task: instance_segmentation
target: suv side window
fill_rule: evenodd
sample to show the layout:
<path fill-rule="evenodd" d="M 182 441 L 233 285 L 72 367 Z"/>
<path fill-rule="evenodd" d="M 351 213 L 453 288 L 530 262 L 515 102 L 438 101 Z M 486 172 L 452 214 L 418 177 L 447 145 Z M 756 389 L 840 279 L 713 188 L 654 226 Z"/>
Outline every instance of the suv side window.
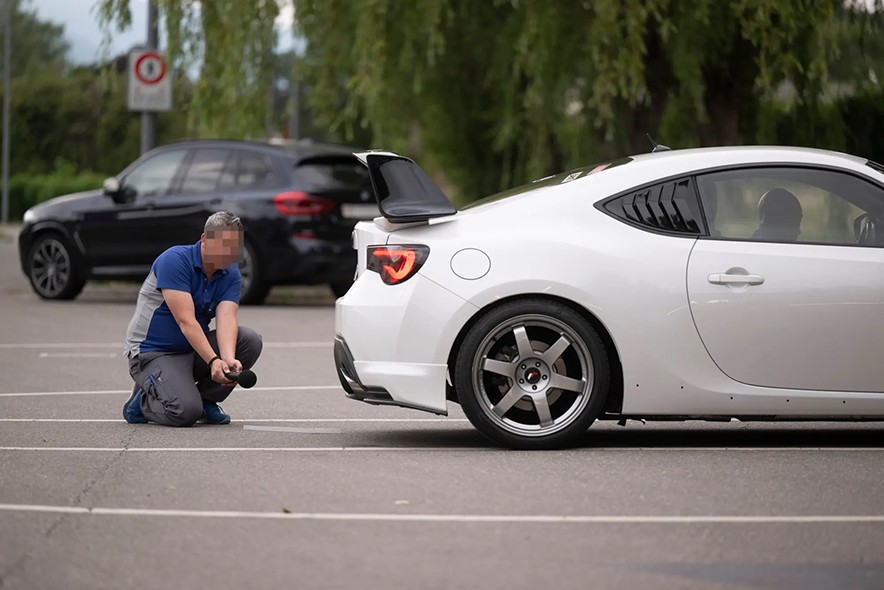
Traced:
<path fill-rule="evenodd" d="M 216 191 L 220 183 L 222 171 L 231 155 L 230 150 L 220 149 L 198 149 L 193 157 L 182 185 L 181 192 L 186 193 L 203 193 Z"/>
<path fill-rule="evenodd" d="M 698 175 L 698 188 L 712 238 L 787 243 L 795 242 L 840 245 L 883 246 L 884 242 L 876 237 L 875 228 L 881 227 L 884 210 L 884 189 L 848 173 L 816 168 L 758 167 Z"/>
<path fill-rule="evenodd" d="M 166 151 L 151 157 L 127 174 L 123 182 L 123 192 L 130 199 L 140 196 L 152 196 L 165 194 L 169 191 L 176 173 L 180 167 L 187 152 L 183 149 Z"/>
<path fill-rule="evenodd" d="M 236 186 L 241 189 L 250 189 L 271 186 L 274 182 L 274 178 L 272 164 L 269 158 L 262 154 L 245 151 L 239 151 L 239 164 L 236 182 Z"/>

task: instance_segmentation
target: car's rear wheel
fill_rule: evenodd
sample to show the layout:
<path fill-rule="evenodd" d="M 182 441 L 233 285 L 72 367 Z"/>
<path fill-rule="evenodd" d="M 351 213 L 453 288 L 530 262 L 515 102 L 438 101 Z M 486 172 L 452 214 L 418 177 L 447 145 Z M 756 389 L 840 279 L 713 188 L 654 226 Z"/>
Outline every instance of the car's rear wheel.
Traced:
<path fill-rule="evenodd" d="M 41 235 L 30 249 L 28 262 L 29 279 L 33 289 L 41 298 L 49 300 L 67 300 L 75 298 L 82 290 L 85 284 L 85 280 L 81 279 L 81 270 L 77 268 L 74 253 L 68 241 L 60 235 L 55 233 Z"/>
<path fill-rule="evenodd" d="M 239 268 L 242 280 L 242 287 L 240 297 L 240 303 L 244 305 L 259 305 L 264 302 L 269 292 L 270 287 L 263 278 L 261 263 L 256 250 L 249 242 L 246 242 L 243 249 L 243 261 L 240 263 Z"/>
<path fill-rule="evenodd" d="M 610 379 L 610 371 L 606 352 L 600 337 L 588 322 L 569 306 L 545 300 L 523 300 L 504 304 L 485 315 L 468 332 L 457 356 L 455 370 L 457 391 L 462 408 L 474 426 L 491 440 L 509 447 L 523 449 L 546 449 L 566 446 L 583 434 L 602 411 Z"/>

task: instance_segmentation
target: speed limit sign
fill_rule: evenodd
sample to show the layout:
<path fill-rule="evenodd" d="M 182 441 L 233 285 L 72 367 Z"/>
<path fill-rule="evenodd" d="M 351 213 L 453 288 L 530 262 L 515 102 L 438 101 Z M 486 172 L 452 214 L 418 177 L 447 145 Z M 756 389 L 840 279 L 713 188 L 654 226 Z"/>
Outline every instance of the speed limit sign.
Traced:
<path fill-rule="evenodd" d="M 169 111 L 172 107 L 172 80 L 167 63 L 162 53 L 152 50 L 133 50 L 128 57 L 127 106 L 130 111 Z"/>

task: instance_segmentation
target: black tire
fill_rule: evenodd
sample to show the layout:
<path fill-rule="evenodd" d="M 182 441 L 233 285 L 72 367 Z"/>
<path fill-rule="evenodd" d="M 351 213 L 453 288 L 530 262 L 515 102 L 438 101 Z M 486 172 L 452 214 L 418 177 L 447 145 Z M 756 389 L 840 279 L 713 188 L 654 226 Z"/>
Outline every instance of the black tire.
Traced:
<path fill-rule="evenodd" d="M 594 328 L 576 311 L 561 303 L 539 299 L 526 299 L 503 304 L 482 316 L 466 335 L 456 356 L 455 385 L 463 411 L 478 430 L 494 442 L 515 449 L 535 450 L 561 448 L 571 444 L 586 431 L 603 410 L 610 381 L 610 367 L 604 344 Z M 519 344 L 518 332 L 530 345 L 532 356 L 523 366 L 523 357 L 515 352 Z M 495 370 L 477 368 L 480 363 L 485 368 L 494 363 Z M 545 406 L 545 425 L 540 406 Z M 566 387 L 554 387 L 552 383 L 563 383 Z M 497 372 L 501 367 L 508 376 Z"/>
<path fill-rule="evenodd" d="M 66 238 L 58 233 L 46 233 L 40 235 L 33 244 L 28 255 L 28 278 L 35 293 L 40 297 L 46 300 L 71 300 L 78 296 L 86 282 L 82 277 L 83 273 L 77 253 Z"/>
<path fill-rule="evenodd" d="M 240 305 L 259 305 L 263 304 L 268 294 L 271 287 L 264 278 L 262 267 L 263 263 L 256 248 L 247 241 L 244 246 L 244 260 L 240 267 L 243 282 L 240 297 Z"/>
<path fill-rule="evenodd" d="M 330 283 L 330 287 L 335 297 L 338 298 L 343 297 L 349 290 L 353 285 L 352 281 L 340 281 L 336 282 Z"/>

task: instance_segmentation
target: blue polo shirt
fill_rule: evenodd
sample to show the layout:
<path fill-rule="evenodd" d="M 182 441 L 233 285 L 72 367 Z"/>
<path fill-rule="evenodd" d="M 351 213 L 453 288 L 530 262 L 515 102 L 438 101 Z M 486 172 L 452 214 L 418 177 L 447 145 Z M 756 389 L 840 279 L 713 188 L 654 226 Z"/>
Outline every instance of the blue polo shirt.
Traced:
<path fill-rule="evenodd" d="M 153 264 L 150 273 L 143 283 L 139 294 L 135 312 L 127 331 L 126 352 L 128 356 L 151 351 L 165 351 L 176 352 L 193 350 L 190 344 L 186 339 L 162 296 L 161 289 L 171 289 L 190 293 L 193 300 L 196 319 L 205 332 L 209 332 L 209 323 L 215 316 L 217 305 L 222 301 L 231 301 L 238 304 L 241 287 L 241 276 L 237 265 L 216 271 L 210 280 L 203 270 L 200 249 L 201 241 L 193 245 L 172 247 L 159 256 Z"/>

